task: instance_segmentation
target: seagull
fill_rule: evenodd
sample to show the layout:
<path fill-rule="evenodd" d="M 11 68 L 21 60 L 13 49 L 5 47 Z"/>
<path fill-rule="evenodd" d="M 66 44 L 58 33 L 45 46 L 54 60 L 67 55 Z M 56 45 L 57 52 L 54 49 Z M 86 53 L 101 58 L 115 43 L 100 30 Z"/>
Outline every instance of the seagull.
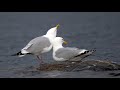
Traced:
<path fill-rule="evenodd" d="M 56 61 L 74 61 L 75 56 L 76 57 L 79 57 L 79 61 L 80 60 L 92 54 L 95 50 L 90 50 L 90 51 L 85 49 L 81 49 L 74 47 L 63 47 L 62 45 L 63 43 L 66 44 L 68 43 L 61 37 L 56 37 L 52 43 L 53 47 L 53 59 Z"/>
<path fill-rule="evenodd" d="M 42 57 L 42 53 L 44 53 L 49 52 L 52 48 L 52 43 L 51 45 L 52 40 L 56 37 L 57 33 L 57 30 L 60 25 L 59 24 L 55 26 L 57 27 L 54 27 L 48 30 L 46 34 L 35 38 L 30 41 L 23 49 L 20 49 L 22 50 L 17 53 L 12 55 L 13 56 L 23 57 L 24 56 L 28 54 L 30 54 L 35 56 L 39 59 L 37 60 L 40 60 L 40 64 L 44 63 L 43 62 Z"/>

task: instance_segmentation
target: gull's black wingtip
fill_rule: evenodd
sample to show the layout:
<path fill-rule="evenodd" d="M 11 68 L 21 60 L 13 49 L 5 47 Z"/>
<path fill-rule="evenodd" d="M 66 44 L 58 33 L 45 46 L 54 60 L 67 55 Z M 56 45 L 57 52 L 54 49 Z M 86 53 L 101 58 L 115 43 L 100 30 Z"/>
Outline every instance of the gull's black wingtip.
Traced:
<path fill-rule="evenodd" d="M 15 54 L 10 55 L 13 56 L 25 55 L 21 53 L 21 51 Z"/>
<path fill-rule="evenodd" d="M 92 50 L 89 51 L 91 52 L 95 52 L 97 50 L 94 49 Z"/>

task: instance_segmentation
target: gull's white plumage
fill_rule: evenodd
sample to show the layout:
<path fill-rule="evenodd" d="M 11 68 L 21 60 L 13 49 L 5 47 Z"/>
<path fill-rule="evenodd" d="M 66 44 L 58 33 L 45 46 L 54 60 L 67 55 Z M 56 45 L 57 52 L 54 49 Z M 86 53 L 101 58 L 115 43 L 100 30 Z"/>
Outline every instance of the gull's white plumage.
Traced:
<path fill-rule="evenodd" d="M 78 59 L 80 60 L 85 57 L 91 55 L 94 51 L 95 50 L 89 51 L 85 49 L 81 49 L 73 47 L 63 47 L 62 44 L 66 42 L 62 39 L 64 38 L 59 37 L 56 37 L 52 43 L 53 47 L 53 59 L 57 61 L 65 61 L 70 60 L 70 61 L 75 57 L 79 57 L 77 56 L 81 57 Z"/>
<path fill-rule="evenodd" d="M 37 37 L 33 39 L 22 49 L 21 50 L 21 51 L 16 54 L 12 55 L 14 56 L 18 56 L 21 57 L 26 55 L 27 54 L 32 54 L 36 56 L 40 59 L 40 57 L 39 56 L 43 53 L 49 52 L 52 48 L 52 43 L 51 45 L 52 40 L 56 37 L 57 33 L 57 30 L 59 26 L 58 24 L 57 26 L 50 29 L 49 29 L 45 35 Z"/>

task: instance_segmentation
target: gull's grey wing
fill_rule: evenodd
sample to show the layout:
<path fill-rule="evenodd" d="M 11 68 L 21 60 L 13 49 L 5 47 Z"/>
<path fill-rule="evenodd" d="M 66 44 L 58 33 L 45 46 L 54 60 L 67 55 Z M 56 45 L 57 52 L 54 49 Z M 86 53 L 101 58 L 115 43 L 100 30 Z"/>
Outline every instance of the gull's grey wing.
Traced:
<path fill-rule="evenodd" d="M 88 50 L 86 51 L 85 51 L 82 53 L 70 59 L 70 61 L 79 61 L 89 56 L 95 52 L 97 50 Z"/>
<path fill-rule="evenodd" d="M 85 49 L 70 48 L 69 47 L 67 48 L 62 48 L 58 49 L 55 53 L 56 53 L 55 56 L 59 58 L 70 59 L 78 55 L 79 55 L 79 53 L 83 50 Z"/>
<path fill-rule="evenodd" d="M 34 39 L 33 39 L 27 44 L 25 48 L 27 52 L 28 51 L 30 53 L 35 53 L 42 52 L 43 49 L 47 47 L 50 47 L 51 44 L 48 38 L 44 37 L 38 37 Z M 26 49 L 26 47 L 27 47 L 27 48 Z"/>

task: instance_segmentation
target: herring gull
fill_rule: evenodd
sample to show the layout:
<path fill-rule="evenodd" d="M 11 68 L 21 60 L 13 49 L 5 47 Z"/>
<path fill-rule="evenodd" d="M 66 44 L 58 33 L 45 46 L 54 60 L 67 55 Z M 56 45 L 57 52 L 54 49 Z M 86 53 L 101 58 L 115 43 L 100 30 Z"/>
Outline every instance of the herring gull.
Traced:
<path fill-rule="evenodd" d="M 42 53 L 44 53 L 49 52 L 52 48 L 52 43 L 51 45 L 52 40 L 56 37 L 57 33 L 57 30 L 59 26 L 59 23 L 57 26 L 50 29 L 49 29 L 45 35 L 37 37 L 33 39 L 22 49 L 21 50 L 21 51 L 11 56 L 15 56 L 22 57 L 28 54 L 31 54 L 36 56 L 40 61 L 40 63 L 43 63 L 42 57 Z"/>
<path fill-rule="evenodd" d="M 63 43 L 66 44 L 68 43 L 65 41 L 64 40 L 62 37 L 58 37 L 54 38 L 54 41 L 52 42 L 53 48 L 53 59 L 57 61 L 72 61 L 73 59 L 73 62 L 75 57 L 79 57 L 79 61 L 80 60 L 92 54 L 95 50 L 90 50 L 90 51 L 85 49 L 81 49 L 73 47 L 63 47 L 62 45 Z"/>

